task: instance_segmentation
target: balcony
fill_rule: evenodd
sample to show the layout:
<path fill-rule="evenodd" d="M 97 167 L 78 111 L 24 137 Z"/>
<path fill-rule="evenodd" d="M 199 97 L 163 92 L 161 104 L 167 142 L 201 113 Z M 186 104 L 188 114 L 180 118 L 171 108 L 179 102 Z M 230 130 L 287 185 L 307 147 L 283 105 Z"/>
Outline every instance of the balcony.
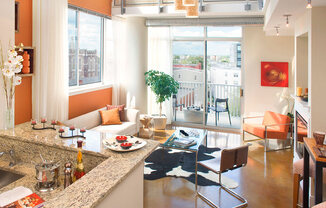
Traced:
<path fill-rule="evenodd" d="M 229 111 L 231 120 L 231 125 L 229 122 L 228 112 L 224 112 L 220 113 L 219 120 L 217 118 L 217 126 L 215 123 L 215 112 L 211 110 L 208 110 L 207 115 L 206 122 L 207 126 L 216 126 L 224 128 L 240 128 L 241 124 L 241 111 L 240 90 L 240 86 L 232 85 L 227 85 L 211 83 L 208 83 L 207 88 L 208 95 L 207 100 L 207 107 L 215 107 L 215 99 L 218 98 L 223 99 L 228 98 Z M 177 106 L 174 110 L 174 121 L 188 123 L 198 124 L 202 124 L 204 119 L 204 107 L 205 93 L 204 84 L 199 82 L 179 82 L 180 88 L 177 95 L 175 100 L 174 105 Z M 223 108 L 223 103 L 219 105 Z M 208 108 L 205 108 L 206 112 Z"/>

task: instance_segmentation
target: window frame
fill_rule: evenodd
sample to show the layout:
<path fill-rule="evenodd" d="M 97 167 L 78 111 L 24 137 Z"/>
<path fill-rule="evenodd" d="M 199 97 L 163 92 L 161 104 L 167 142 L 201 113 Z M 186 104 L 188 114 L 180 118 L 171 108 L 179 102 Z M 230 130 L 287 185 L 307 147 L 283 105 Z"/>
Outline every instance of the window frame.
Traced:
<path fill-rule="evenodd" d="M 104 15 L 98 14 L 92 11 L 84 10 L 86 9 L 81 9 L 78 7 L 68 5 L 68 10 L 70 9 L 76 12 L 77 35 L 76 46 L 76 58 L 77 56 L 76 65 L 76 70 L 77 68 L 76 75 L 77 84 L 75 85 L 70 86 L 69 83 L 69 76 L 68 79 L 69 95 L 73 95 L 89 91 L 93 91 L 97 89 L 97 88 L 100 89 L 112 86 L 113 85 L 107 85 L 107 87 L 104 83 L 104 72 L 105 74 L 104 65 L 104 60 L 105 54 L 104 50 L 105 44 L 105 37 L 106 33 L 105 32 L 105 18 L 108 18 Z M 100 40 L 101 44 L 100 49 L 100 73 L 101 71 L 100 81 L 95 83 L 91 83 L 82 85 L 79 84 L 79 69 L 80 71 L 79 64 L 79 50 L 80 20 L 80 12 L 82 12 L 89 15 L 93 15 L 98 17 L 101 18 L 101 36 Z M 69 67 L 69 59 L 68 61 L 68 69 Z M 69 75 L 69 70 L 68 72 L 68 77 Z"/>

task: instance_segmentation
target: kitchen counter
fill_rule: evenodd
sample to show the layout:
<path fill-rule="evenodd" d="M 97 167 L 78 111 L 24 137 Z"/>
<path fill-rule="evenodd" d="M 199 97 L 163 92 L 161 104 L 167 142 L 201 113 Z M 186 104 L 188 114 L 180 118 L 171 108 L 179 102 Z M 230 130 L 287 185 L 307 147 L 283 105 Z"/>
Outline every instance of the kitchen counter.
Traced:
<path fill-rule="evenodd" d="M 140 165 L 144 163 L 145 158 L 158 147 L 159 143 L 152 140 L 147 140 L 147 145 L 141 149 L 133 152 L 118 153 L 106 149 L 102 143 L 102 140 L 113 135 L 91 131 L 87 131 L 85 135 L 86 136 L 85 143 L 82 150 L 84 157 L 85 167 L 88 160 L 90 164 L 89 173 L 86 168 L 87 174 L 67 188 L 63 190 L 62 186 L 55 191 L 45 194 L 35 191 L 34 186 L 36 182 L 34 166 L 27 162 L 32 158 L 39 158 L 39 152 L 44 151 L 49 152 L 50 159 L 66 161 L 72 158 L 70 155 L 76 156 L 77 151 L 76 144 L 77 139 L 63 139 L 59 138 L 57 131 L 51 130 L 46 130 L 40 131 L 32 130 L 29 123 L 17 125 L 14 130 L 0 130 L 0 139 L 5 139 L 7 144 L 11 146 L 16 143 L 15 150 L 18 157 L 21 153 L 21 160 L 28 159 L 9 169 L 16 172 L 20 172 L 27 175 L 12 184 L 0 189 L 0 193 L 11 189 L 17 186 L 21 185 L 31 189 L 47 201 L 44 207 L 51 207 L 55 208 L 60 207 L 95 207 L 113 191 L 117 188 L 120 183 Z M 8 162 L 1 159 L 0 164 L 1 168 L 8 166 Z M 61 153 L 51 153 L 56 150 L 61 151 L 66 151 L 65 155 Z M 9 148 L 1 141 L 0 148 Z M 32 149 L 34 151 L 27 151 Z"/>

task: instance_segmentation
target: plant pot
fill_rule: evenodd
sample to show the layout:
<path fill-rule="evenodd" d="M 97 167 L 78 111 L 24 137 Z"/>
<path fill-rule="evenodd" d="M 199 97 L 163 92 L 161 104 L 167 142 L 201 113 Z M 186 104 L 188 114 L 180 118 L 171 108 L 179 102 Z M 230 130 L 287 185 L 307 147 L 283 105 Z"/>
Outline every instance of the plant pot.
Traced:
<path fill-rule="evenodd" d="M 165 129 L 166 127 L 167 118 L 164 116 L 158 117 L 160 116 L 154 116 L 153 119 L 154 125 L 154 129 L 161 130 L 161 129 Z"/>

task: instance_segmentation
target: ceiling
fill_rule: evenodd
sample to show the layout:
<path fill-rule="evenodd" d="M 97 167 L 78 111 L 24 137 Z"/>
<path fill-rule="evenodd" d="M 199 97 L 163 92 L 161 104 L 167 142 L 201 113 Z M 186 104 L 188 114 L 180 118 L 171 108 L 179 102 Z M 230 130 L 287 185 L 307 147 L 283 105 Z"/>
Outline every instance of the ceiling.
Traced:
<path fill-rule="evenodd" d="M 258 0 L 203 0 L 204 11 L 199 13 L 199 18 L 205 18 L 242 16 L 260 16 L 264 15 L 264 11 L 259 8 Z M 125 14 L 121 15 L 121 11 L 120 4 L 112 8 L 112 15 L 114 16 L 140 16 L 148 18 L 181 18 L 185 17 L 185 13 L 176 12 L 174 9 L 174 5 L 173 2 L 166 4 L 161 5 L 163 11 L 159 12 L 159 5 L 148 4 L 146 5 L 132 5 L 128 6 L 128 1 L 134 3 L 141 0 L 127 0 L 127 6 L 125 9 Z M 245 11 L 245 6 L 248 2 L 251 6 L 251 11 Z"/>
<path fill-rule="evenodd" d="M 280 27 L 280 36 L 294 35 L 294 25 L 295 21 L 307 11 L 306 7 L 307 3 L 307 0 L 270 0 L 265 16 L 265 25 L 264 29 L 267 35 L 276 35 L 276 31 L 275 26 Z M 312 0 L 312 7 L 322 6 L 326 6 L 326 0 Z M 286 17 L 284 17 L 285 14 L 289 14 L 293 15 L 289 19 L 290 25 L 287 29 L 286 24 Z"/>

